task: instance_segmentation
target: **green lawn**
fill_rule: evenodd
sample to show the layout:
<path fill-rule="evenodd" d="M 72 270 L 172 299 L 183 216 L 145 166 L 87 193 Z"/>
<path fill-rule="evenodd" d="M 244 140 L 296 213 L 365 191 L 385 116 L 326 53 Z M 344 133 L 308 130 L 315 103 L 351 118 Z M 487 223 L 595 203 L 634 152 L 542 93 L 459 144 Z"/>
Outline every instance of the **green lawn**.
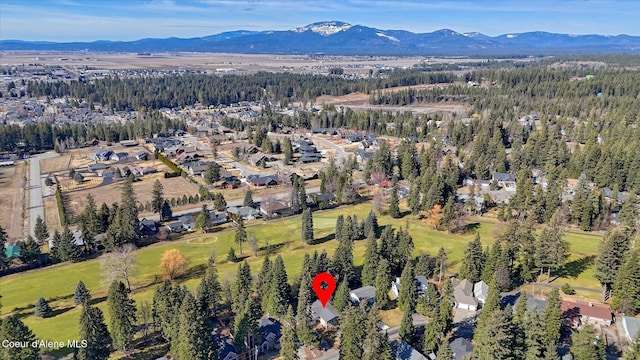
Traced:
<path fill-rule="evenodd" d="M 2 297 L 2 314 L 21 313 L 24 321 L 35 333 L 38 338 L 59 341 L 78 338 L 77 326 L 80 310 L 74 307 L 72 297 L 78 280 L 82 280 L 91 292 L 94 299 L 99 299 L 98 306 L 104 309 L 107 284 L 102 284 L 99 258 L 79 263 L 64 263 L 42 269 L 7 276 L 0 279 L 0 293 Z M 210 253 L 215 250 L 221 280 L 234 277 L 237 264 L 227 263 L 226 256 L 232 245 L 239 255 L 239 247 L 233 242 L 234 234 L 233 230 L 210 234 L 192 234 L 175 241 L 159 243 L 138 250 L 138 274 L 134 277 L 132 285 L 134 289 L 132 296 L 136 301 L 151 301 L 155 282 L 160 278 L 159 259 L 164 251 L 177 247 L 189 260 L 191 273 L 177 281 L 192 289 L 196 287 Z M 331 255 L 337 246 L 336 240 L 326 240 L 333 235 L 337 214 L 356 215 L 361 222 L 372 208 L 370 203 L 346 207 L 314 213 L 315 239 L 321 239 L 319 244 L 311 245 L 302 244 L 300 230 L 300 216 L 265 223 L 261 220 L 247 223 L 247 231 L 254 233 L 261 247 L 268 243 L 283 256 L 290 279 L 299 273 L 304 253 L 325 250 Z M 428 252 L 435 255 L 441 246 L 446 249 L 454 272 L 459 266 L 467 243 L 472 240 L 476 233 L 456 235 L 432 230 L 415 217 L 408 215 L 401 219 L 393 219 L 387 216 L 379 216 L 380 225 L 392 224 L 395 228 L 408 226 L 416 247 L 415 253 Z M 571 245 L 573 266 L 564 277 L 553 281 L 557 284 L 568 282 L 573 285 L 597 289 L 598 285 L 593 276 L 591 263 L 584 261 L 584 257 L 596 254 L 599 237 L 572 233 L 565 236 Z M 480 233 L 483 243 L 490 244 L 501 231 L 502 224 L 482 221 L 475 230 Z M 35 318 L 32 314 L 33 305 L 40 296 L 47 298 L 56 313 L 54 317 L 46 319 Z M 263 254 L 254 259 L 248 244 L 244 244 L 243 249 L 254 274 L 261 267 Z M 362 264 L 366 241 L 357 241 L 354 250 L 354 260 L 357 266 Z M 598 293 L 592 293 L 594 298 L 598 298 Z"/>

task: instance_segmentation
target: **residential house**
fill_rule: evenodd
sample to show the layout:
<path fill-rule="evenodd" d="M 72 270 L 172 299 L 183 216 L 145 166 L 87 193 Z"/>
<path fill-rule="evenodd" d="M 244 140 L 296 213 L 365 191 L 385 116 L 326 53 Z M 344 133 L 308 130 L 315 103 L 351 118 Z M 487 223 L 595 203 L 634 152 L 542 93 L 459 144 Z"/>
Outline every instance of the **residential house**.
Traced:
<path fill-rule="evenodd" d="M 229 220 L 226 212 L 210 211 L 209 214 L 208 224 L 211 226 L 216 226 L 228 222 Z"/>
<path fill-rule="evenodd" d="M 139 227 L 141 235 L 146 236 L 152 236 L 156 234 L 158 230 L 157 225 L 155 221 L 151 219 L 143 218 L 140 222 Z"/>
<path fill-rule="evenodd" d="M 418 296 L 424 294 L 428 286 L 428 281 L 425 276 L 416 276 L 414 284 L 415 288 L 415 292 Z M 401 277 L 396 277 L 395 281 L 392 282 L 391 287 L 391 291 L 396 299 L 399 295 Z"/>
<path fill-rule="evenodd" d="M 109 150 L 100 149 L 92 157 L 94 161 L 107 161 L 110 159 L 113 154 L 113 152 Z"/>
<path fill-rule="evenodd" d="M 301 163 L 307 163 L 320 162 L 322 158 L 322 154 L 318 152 L 313 152 L 315 153 L 304 153 L 298 158 L 298 162 Z"/>
<path fill-rule="evenodd" d="M 128 153 L 122 152 L 118 153 L 115 153 L 111 155 L 110 159 L 113 161 L 121 161 L 126 159 L 129 157 Z"/>
<path fill-rule="evenodd" d="M 270 187 L 278 185 L 279 181 L 278 177 L 275 175 L 269 175 L 265 176 L 257 175 L 247 176 L 247 181 L 251 186 L 256 187 Z"/>
<path fill-rule="evenodd" d="M 474 284 L 465 279 L 459 282 L 454 278 L 451 279 L 454 291 L 455 307 L 456 308 L 472 311 L 477 311 L 479 306 L 478 300 L 473 296 L 473 290 Z"/>
<path fill-rule="evenodd" d="M 501 187 L 508 190 L 515 190 L 516 188 L 516 178 L 514 174 L 504 173 L 494 173 L 492 176 L 492 180 L 495 180 L 498 184 Z"/>
<path fill-rule="evenodd" d="M 139 143 L 135 140 L 124 140 L 120 142 L 121 145 L 125 147 L 131 147 L 139 145 L 137 144 Z"/>
<path fill-rule="evenodd" d="M 459 360 L 466 359 L 467 355 L 472 354 L 474 346 L 471 341 L 465 338 L 460 337 L 456 338 L 450 343 L 452 351 L 454 355 L 454 360 Z"/>
<path fill-rule="evenodd" d="M 625 335 L 629 341 L 633 341 L 638 333 L 640 332 L 640 319 L 626 316 L 622 316 L 622 325 Z"/>
<path fill-rule="evenodd" d="M 145 151 L 138 151 L 140 152 L 136 153 L 136 159 L 141 160 L 139 161 L 144 161 L 148 160 L 149 156 L 149 153 Z"/>
<path fill-rule="evenodd" d="M 184 165 L 191 176 L 199 176 L 203 177 L 209 165 L 209 163 L 200 161 L 194 161 L 184 164 Z"/>
<path fill-rule="evenodd" d="M 179 233 L 183 231 L 184 231 L 183 225 L 182 222 L 178 221 L 176 221 L 166 225 L 167 229 L 171 232 Z"/>
<path fill-rule="evenodd" d="M 222 187 L 226 189 L 233 189 L 238 188 L 241 184 L 241 182 L 237 177 L 233 176 L 228 176 L 230 177 L 225 177 L 221 182 Z"/>
<path fill-rule="evenodd" d="M 473 289 L 473 295 L 478 301 L 481 305 L 484 305 L 486 301 L 488 294 L 489 287 L 488 286 L 484 281 L 480 281 L 476 283 L 475 282 Z"/>
<path fill-rule="evenodd" d="M 541 314 L 546 307 L 547 300 L 535 298 L 532 294 L 526 293 L 526 304 L 527 310 L 534 310 L 540 314 Z M 513 292 L 500 294 L 502 307 L 510 305 L 515 309 L 515 305 L 520 297 L 523 293 L 519 291 Z"/>
<path fill-rule="evenodd" d="M 187 231 L 193 231 L 195 228 L 195 221 L 193 216 L 191 215 L 184 215 L 180 217 L 179 216 L 178 221 L 182 223 L 183 229 Z"/>
<path fill-rule="evenodd" d="M 606 326 L 610 326 L 613 322 L 613 317 L 611 309 L 609 305 L 582 301 L 569 301 L 563 300 L 561 307 L 563 313 L 561 317 L 573 327 L 577 327 L 581 324 L 588 324 Z"/>
<path fill-rule="evenodd" d="M 286 214 L 290 211 L 290 206 L 284 202 L 279 200 L 275 200 L 273 201 L 262 201 L 260 205 L 260 211 L 264 216 L 268 217 L 272 217 L 281 216 Z"/>
<path fill-rule="evenodd" d="M 242 217 L 243 220 L 250 220 L 259 218 L 261 215 L 260 211 L 250 207 L 245 206 L 241 207 L 233 206 L 228 208 L 227 209 L 227 213 L 229 217 L 235 221 L 238 217 Z"/>
<path fill-rule="evenodd" d="M 333 327 L 338 325 L 339 319 L 339 313 L 332 305 L 329 301 L 324 308 L 320 300 L 316 300 L 311 306 L 312 321 L 314 322 L 319 321 L 322 327 L 327 328 Z"/>
<path fill-rule="evenodd" d="M 265 353 L 269 351 L 275 350 L 279 350 L 281 346 L 280 344 L 281 332 L 281 324 L 277 320 L 267 317 L 263 317 L 257 321 L 258 325 L 258 331 L 260 332 L 262 341 L 261 343 L 256 344 L 259 353 Z"/>
<path fill-rule="evenodd" d="M 463 184 L 465 186 L 479 186 L 483 188 L 489 188 L 490 184 L 490 180 L 480 180 L 468 178 L 464 179 Z"/>
<path fill-rule="evenodd" d="M 332 192 L 328 192 L 326 193 L 312 193 L 308 194 L 306 199 L 307 205 L 314 207 L 318 206 L 320 203 L 325 202 L 331 204 L 335 203 L 335 196 Z"/>
<path fill-rule="evenodd" d="M 368 285 L 351 291 L 349 294 L 350 298 L 355 305 L 359 305 L 360 303 L 365 302 L 369 305 L 373 304 L 375 300 L 375 295 L 376 287 Z"/>
<path fill-rule="evenodd" d="M 354 151 L 354 155 L 359 165 L 363 166 L 372 158 L 373 154 L 374 153 L 366 151 L 364 150 L 358 149 Z"/>
<path fill-rule="evenodd" d="M 428 358 L 423 355 L 410 345 L 404 341 L 399 339 L 390 342 L 391 348 L 396 360 L 428 360 Z"/>
<path fill-rule="evenodd" d="M 81 230 L 74 230 L 70 232 L 73 238 L 73 243 L 78 246 L 83 246 L 85 245 Z M 53 234 L 51 234 L 46 240 L 49 246 L 49 249 L 53 249 L 55 246 L 53 242 Z"/>
<path fill-rule="evenodd" d="M 252 165 L 257 167 L 262 165 L 266 163 L 267 162 L 273 161 L 276 159 L 274 157 L 269 155 L 262 152 L 257 152 L 257 153 L 250 155 L 247 157 L 247 161 Z"/>
<path fill-rule="evenodd" d="M 214 332 L 214 337 L 218 345 L 218 359 L 223 360 L 237 360 L 239 351 L 235 348 L 232 337 L 227 335 L 219 335 Z"/>
<path fill-rule="evenodd" d="M 6 245 L 5 250 L 5 254 L 7 258 L 7 259 L 16 258 L 20 256 L 20 252 L 21 248 L 19 243 L 17 242 L 11 245 Z"/>

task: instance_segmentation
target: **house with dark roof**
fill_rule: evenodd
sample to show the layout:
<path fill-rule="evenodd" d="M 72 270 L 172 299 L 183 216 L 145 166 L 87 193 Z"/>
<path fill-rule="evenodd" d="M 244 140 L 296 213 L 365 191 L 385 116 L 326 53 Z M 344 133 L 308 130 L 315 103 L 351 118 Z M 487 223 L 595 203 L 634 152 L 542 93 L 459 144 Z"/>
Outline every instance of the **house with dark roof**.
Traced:
<path fill-rule="evenodd" d="M 370 152 L 360 149 L 358 149 L 354 151 L 354 155 L 358 164 L 362 166 L 364 165 L 372 158 L 373 154 L 374 153 Z"/>
<path fill-rule="evenodd" d="M 546 300 L 536 298 L 531 293 L 526 293 L 526 304 L 527 310 L 534 310 L 540 314 L 541 314 L 546 307 Z M 519 291 L 504 293 L 500 294 L 502 307 L 506 307 L 507 305 L 511 305 L 515 309 L 515 305 L 520 297 L 523 293 Z"/>
<path fill-rule="evenodd" d="M 231 176 L 227 177 L 224 177 L 221 182 L 222 187 L 226 189 L 234 189 L 240 187 L 241 183 L 241 181 L 235 176 Z"/>
<path fill-rule="evenodd" d="M 373 304 L 375 300 L 376 287 L 369 285 L 363 287 L 355 289 L 350 291 L 349 295 L 352 302 L 356 305 L 360 305 L 360 303 L 365 302 L 369 305 Z"/>
<path fill-rule="evenodd" d="M 282 201 L 278 200 L 272 201 L 262 201 L 260 205 L 260 211 L 264 216 L 269 217 L 273 217 L 282 216 L 290 212 L 290 206 L 286 203 Z"/>
<path fill-rule="evenodd" d="M 276 320 L 272 318 L 266 317 L 262 317 L 257 321 L 258 325 L 258 330 L 260 333 L 262 341 L 256 345 L 258 348 L 258 352 L 262 354 L 273 350 L 279 350 L 281 346 L 280 344 L 281 332 L 281 324 Z"/>
<path fill-rule="evenodd" d="M 320 300 L 316 300 L 311 306 L 312 320 L 314 323 L 317 321 L 325 328 L 329 328 L 338 325 L 339 321 L 339 313 L 333 306 L 329 301 L 324 308 Z"/>
<path fill-rule="evenodd" d="M 222 224 L 223 224 L 229 221 L 229 219 L 226 212 L 214 211 L 210 211 L 209 214 L 208 224 L 211 226 L 216 226 Z"/>
<path fill-rule="evenodd" d="M 129 157 L 128 153 L 122 152 L 118 153 L 116 153 L 111 155 L 110 159 L 113 161 L 121 161 L 126 159 Z"/>
<path fill-rule="evenodd" d="M 278 185 L 279 181 L 278 177 L 274 175 L 268 175 L 264 176 L 258 175 L 253 175 L 248 177 L 247 176 L 247 181 L 251 186 L 256 187 L 269 187 Z"/>
<path fill-rule="evenodd" d="M 465 359 L 467 355 L 471 354 L 473 352 L 474 346 L 467 338 L 458 337 L 450 343 L 452 351 L 454 355 L 454 360 L 460 360 Z"/>
<path fill-rule="evenodd" d="M 306 201 L 308 206 L 316 207 L 317 206 L 322 202 L 326 202 L 331 205 L 335 203 L 335 196 L 332 192 L 328 192 L 326 193 L 311 193 L 307 195 Z"/>
<path fill-rule="evenodd" d="M 156 234 L 158 230 L 157 225 L 155 221 L 151 219 L 143 218 L 140 222 L 139 227 L 141 235 L 146 236 L 152 236 Z"/>
<path fill-rule="evenodd" d="M 101 149 L 97 151 L 96 152 L 92 157 L 94 161 L 108 161 L 111 157 L 113 155 L 113 151 L 109 150 Z"/>
<path fill-rule="evenodd" d="M 96 164 L 92 164 L 88 165 L 88 171 L 96 173 L 97 171 L 107 169 L 109 166 L 102 163 L 94 163 Z"/>
<path fill-rule="evenodd" d="M 235 348 L 232 337 L 227 335 L 219 335 L 214 332 L 214 338 L 218 345 L 218 359 L 223 360 L 234 360 L 238 359 L 238 350 Z"/>
<path fill-rule="evenodd" d="M 149 153 L 145 151 L 140 151 L 136 153 L 136 159 L 143 161 L 148 160 L 149 156 Z"/>

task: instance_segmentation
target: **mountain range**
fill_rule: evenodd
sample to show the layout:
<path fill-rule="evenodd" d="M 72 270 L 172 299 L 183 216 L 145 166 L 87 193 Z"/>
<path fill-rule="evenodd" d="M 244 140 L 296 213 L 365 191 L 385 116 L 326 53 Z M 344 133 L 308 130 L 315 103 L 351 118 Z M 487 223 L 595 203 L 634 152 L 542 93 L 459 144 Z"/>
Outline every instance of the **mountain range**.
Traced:
<path fill-rule="evenodd" d="M 495 55 L 551 55 L 574 54 L 640 54 L 640 36 L 618 35 L 614 36 L 598 35 L 577 35 L 542 32 L 511 33 L 493 37 L 476 32 L 462 33 L 447 29 L 426 33 L 415 33 L 403 30 L 384 30 L 337 21 L 326 21 L 284 31 L 249 31 L 241 30 L 194 38 L 149 38 L 131 41 L 55 42 L 11 40 L 0 40 L 0 51 L 21 50 L 82 51 L 113 52 L 207 52 L 261 54 L 317 54 L 340 55 Z"/>

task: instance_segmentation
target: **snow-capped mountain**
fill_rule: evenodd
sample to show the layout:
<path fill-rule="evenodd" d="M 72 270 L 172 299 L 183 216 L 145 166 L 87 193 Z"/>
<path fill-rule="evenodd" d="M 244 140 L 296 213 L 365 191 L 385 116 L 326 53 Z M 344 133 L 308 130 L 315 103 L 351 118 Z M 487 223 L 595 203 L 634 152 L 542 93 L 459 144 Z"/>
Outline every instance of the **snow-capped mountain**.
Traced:
<path fill-rule="evenodd" d="M 325 22 L 318 22 L 302 27 L 294 28 L 290 31 L 296 32 L 300 32 L 311 31 L 318 34 L 325 36 L 329 36 L 341 31 L 347 30 L 353 26 L 350 24 L 338 21 L 327 21 Z"/>
<path fill-rule="evenodd" d="M 157 52 L 170 51 L 245 53 L 300 54 L 369 55 L 485 55 L 549 55 L 572 54 L 625 53 L 640 53 L 640 37 L 624 35 L 611 36 L 595 35 L 573 35 L 542 32 L 510 33 L 494 37 L 475 32 L 461 33 L 448 29 L 443 29 L 428 33 L 415 33 L 404 30 L 386 30 L 351 24 L 339 21 L 324 21 L 284 31 L 252 31 L 240 30 L 194 38 L 142 39 L 134 41 L 106 41 L 61 43 L 45 42 L 31 42 L 16 40 L 0 40 L 0 50 L 46 50 L 69 51 Z"/>

